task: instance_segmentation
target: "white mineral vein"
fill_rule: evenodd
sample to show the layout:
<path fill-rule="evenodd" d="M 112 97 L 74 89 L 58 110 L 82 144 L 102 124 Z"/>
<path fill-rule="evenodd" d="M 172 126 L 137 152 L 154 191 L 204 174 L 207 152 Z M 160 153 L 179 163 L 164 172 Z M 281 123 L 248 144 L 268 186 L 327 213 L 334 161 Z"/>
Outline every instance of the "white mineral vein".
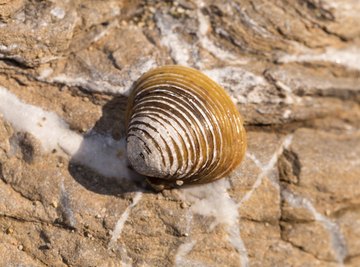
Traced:
<path fill-rule="evenodd" d="M 290 191 L 285 189 L 281 193 L 282 197 L 292 206 L 296 208 L 304 208 L 311 212 L 315 219 L 317 221 L 323 224 L 324 228 L 328 231 L 331 239 L 332 247 L 335 253 L 338 262 L 340 266 L 344 266 L 344 260 L 347 254 L 346 242 L 341 232 L 340 231 L 339 226 L 328 218 L 317 211 L 311 202 L 311 201 L 303 197 L 296 195 Z"/>
<path fill-rule="evenodd" d="M 117 141 L 110 137 L 94 133 L 85 138 L 79 134 L 70 130 L 68 125 L 58 116 L 52 112 L 46 111 L 40 108 L 23 102 L 5 88 L 0 87 L 0 113 L 16 130 L 28 132 L 35 136 L 41 143 L 45 153 L 60 148 L 73 159 L 106 176 L 126 178 L 136 178 L 136 175 L 128 170 L 126 160 L 117 158 L 119 151 L 124 151 L 119 154 L 125 154 L 125 140 Z M 131 209 L 137 205 L 142 196 L 142 192 L 137 192 L 131 205 L 129 205 L 118 221 L 112 234 L 111 240 L 109 245 L 113 244 L 120 237 L 124 224 L 129 216 Z M 62 182 L 61 187 L 62 196 L 61 201 L 70 224 L 75 226 L 75 221 L 74 216 L 69 204 L 69 198 L 67 190 Z"/>
<path fill-rule="evenodd" d="M 176 28 L 183 28 L 183 25 L 173 21 L 172 17 L 161 14 L 157 14 L 156 19 L 156 24 L 161 33 L 161 43 L 168 48 L 171 56 L 175 63 L 180 65 L 196 67 L 202 69 L 203 67 L 200 60 L 194 60 L 194 63 L 191 63 L 191 59 L 198 57 L 199 45 L 206 50 L 219 59 L 231 63 L 232 66 L 237 64 L 242 65 L 248 63 L 248 59 L 241 59 L 236 55 L 216 45 L 207 35 L 211 27 L 209 20 L 202 12 L 201 9 L 204 5 L 204 1 L 197 1 L 197 7 L 196 13 L 197 14 L 199 26 L 196 34 L 200 43 L 193 44 L 189 44 L 180 34 L 176 33 Z"/>
<path fill-rule="evenodd" d="M 53 83 L 59 83 L 64 84 L 70 86 L 78 86 L 84 88 L 89 91 L 112 93 L 110 94 L 128 95 L 132 84 L 137 79 L 144 73 L 153 68 L 157 66 L 157 64 L 153 58 L 141 58 L 137 64 L 131 66 L 131 69 L 128 69 L 128 71 L 124 71 L 118 75 L 112 74 L 108 74 L 104 72 L 99 71 L 96 66 L 91 63 L 86 62 L 82 62 L 84 66 L 89 72 L 91 74 L 85 73 L 77 73 L 73 74 L 67 73 L 60 73 L 55 76 L 46 78 L 46 81 Z"/>
<path fill-rule="evenodd" d="M 240 234 L 238 206 L 235 202 L 229 195 L 227 190 L 230 188 L 230 182 L 226 179 L 222 179 L 212 183 L 189 188 L 184 188 L 181 193 L 185 201 L 191 203 L 191 207 L 190 209 L 192 213 L 214 218 L 214 222 L 209 226 L 209 230 L 212 231 L 214 227 L 222 223 L 226 228 L 229 241 L 239 253 L 239 261 L 242 266 L 248 266 L 249 262 L 246 249 Z"/>
<path fill-rule="evenodd" d="M 168 48 L 172 59 L 178 64 L 185 66 L 189 66 L 190 55 L 189 51 L 194 49 L 176 33 L 176 27 L 180 27 L 183 26 L 172 22 L 172 17 L 160 14 L 157 14 L 156 19 L 156 24 L 159 29 L 161 33 L 161 43 Z"/>
<path fill-rule="evenodd" d="M 128 254 L 126 248 L 122 246 L 121 248 L 120 246 L 120 253 L 121 257 L 120 264 L 121 267 L 131 267 L 133 266 L 132 263 L 133 262 L 131 258 Z M 144 265 L 144 267 L 147 267 L 147 265 Z"/>
<path fill-rule="evenodd" d="M 188 242 L 187 242 L 180 245 L 177 251 L 175 258 L 175 266 L 178 267 L 206 267 L 207 265 L 201 262 L 194 260 L 187 259 L 186 257 L 191 251 L 196 243 L 197 242 L 193 240 Z"/>
<path fill-rule="evenodd" d="M 93 133 L 86 136 L 85 137 L 75 132 L 70 130 L 68 124 L 56 114 L 54 112 L 46 111 L 36 106 L 25 103 L 17 98 L 18 97 L 3 87 L 0 87 L 0 114 L 18 131 L 29 132 L 39 140 L 45 153 L 48 153 L 54 149 L 62 150 L 75 161 L 85 165 L 103 175 L 109 177 L 114 177 L 131 179 L 139 177 L 127 168 L 127 162 L 125 158 L 119 158 L 119 154 L 126 155 L 125 150 L 125 140 L 116 141 L 109 136 Z"/>
<path fill-rule="evenodd" d="M 137 192 L 134 197 L 132 202 L 125 210 L 120 217 L 116 224 L 114 229 L 111 234 L 111 238 L 108 247 L 110 248 L 114 247 L 118 239 L 120 238 L 124 225 L 128 218 L 132 209 L 136 206 L 141 199 L 142 198 L 142 194 L 141 192 Z"/>
<path fill-rule="evenodd" d="M 316 221 L 320 222 L 324 227 L 328 231 L 332 241 L 332 247 L 336 255 L 339 265 L 343 266 L 345 257 L 347 253 L 345 240 L 339 229 L 338 225 L 325 216 L 318 212 L 313 205 L 310 200 L 300 196 L 297 196 L 288 190 L 284 189 L 281 192 L 282 197 L 287 200 L 289 204 L 296 208 L 304 208 L 310 211 Z M 282 154 L 283 150 L 289 147 L 292 141 L 293 136 L 288 134 L 278 149 L 273 155 L 267 165 L 263 165 L 253 154 L 247 153 L 247 157 L 251 159 L 257 166 L 261 171 L 256 180 L 252 188 L 242 199 L 239 204 L 240 205 L 249 199 L 254 191 L 261 183 L 264 177 L 274 168 L 275 168 L 279 157 Z"/>
<path fill-rule="evenodd" d="M 207 75 L 215 81 L 225 88 L 232 97 L 235 103 L 257 103 L 257 104 L 265 102 L 279 103 L 282 99 L 275 97 L 270 98 L 264 94 L 266 88 L 270 86 L 264 78 L 246 70 L 240 67 L 228 66 L 228 67 L 208 69 L 202 71 Z"/>
<path fill-rule="evenodd" d="M 120 217 L 115 226 L 113 231 L 111 233 L 111 238 L 109 243 L 108 246 L 109 249 L 116 248 L 117 242 L 117 241 L 120 237 L 125 223 L 128 219 L 130 215 L 131 210 L 138 204 L 142 197 L 142 193 L 141 192 L 137 192 L 134 197 L 132 202 L 125 210 Z M 131 259 L 128 255 L 125 247 L 123 246 L 117 246 L 120 250 L 122 257 L 121 266 L 128 267 L 128 266 L 132 266 L 131 263 Z"/>
<path fill-rule="evenodd" d="M 211 28 L 211 26 L 208 18 L 202 13 L 201 8 L 206 4 L 202 1 L 197 1 L 197 14 L 199 25 L 199 26 L 197 34 L 201 45 L 204 49 L 208 50 L 212 55 L 223 61 L 231 63 L 231 65 L 235 65 L 238 64 L 242 65 L 248 63 L 249 61 L 245 59 L 241 59 L 236 55 L 217 46 L 207 35 L 208 32 Z"/>
<path fill-rule="evenodd" d="M 360 49 L 357 47 L 347 47 L 349 48 L 340 49 L 328 48 L 325 52 L 321 53 L 317 53 L 317 54 L 313 52 L 305 53 L 297 55 L 283 55 L 277 60 L 282 63 L 297 62 L 314 62 L 319 61 L 328 62 L 340 65 L 347 67 L 351 69 L 360 70 Z"/>
<path fill-rule="evenodd" d="M 289 135 L 284 138 L 284 140 L 280 146 L 273 155 L 267 165 L 263 166 L 259 160 L 252 154 L 248 152 L 247 151 L 246 156 L 252 160 L 261 170 L 261 171 L 257 177 L 257 178 L 251 189 L 245 194 L 238 204 L 238 206 L 240 206 L 245 202 L 250 199 L 250 198 L 255 190 L 261 185 L 262 181 L 275 166 L 277 163 L 279 157 L 283 152 L 283 150 L 288 148 L 290 145 L 292 141 L 293 135 Z"/>
<path fill-rule="evenodd" d="M 63 212 L 66 217 L 65 219 L 66 219 L 70 226 L 74 227 L 76 226 L 76 222 L 75 218 L 74 213 L 71 207 L 71 201 L 70 194 L 66 189 L 64 183 L 64 182 L 62 179 L 60 186 L 60 193 L 61 191 L 60 200 L 61 206 L 63 210 Z"/>

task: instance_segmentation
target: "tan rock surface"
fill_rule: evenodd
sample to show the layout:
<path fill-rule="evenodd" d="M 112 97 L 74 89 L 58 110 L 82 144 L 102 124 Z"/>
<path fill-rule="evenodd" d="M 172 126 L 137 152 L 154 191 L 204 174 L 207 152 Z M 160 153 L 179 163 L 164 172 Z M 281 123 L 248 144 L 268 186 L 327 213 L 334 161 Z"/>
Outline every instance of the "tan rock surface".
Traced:
<path fill-rule="evenodd" d="M 339 1 L 259 1 L 255 0 L 239 1 L 182 0 L 172 1 L 82 1 L 78 0 L 60 1 L 0 0 L 0 266 L 360 266 L 360 29 L 359 2 L 355 0 Z M 181 64 L 199 69 L 220 83 L 229 93 L 243 115 L 248 133 L 248 150 L 244 161 L 234 173 L 222 180 L 208 185 L 170 190 L 155 194 L 127 165 L 124 147 L 124 113 L 129 89 L 139 76 L 150 69 L 165 64 Z"/>

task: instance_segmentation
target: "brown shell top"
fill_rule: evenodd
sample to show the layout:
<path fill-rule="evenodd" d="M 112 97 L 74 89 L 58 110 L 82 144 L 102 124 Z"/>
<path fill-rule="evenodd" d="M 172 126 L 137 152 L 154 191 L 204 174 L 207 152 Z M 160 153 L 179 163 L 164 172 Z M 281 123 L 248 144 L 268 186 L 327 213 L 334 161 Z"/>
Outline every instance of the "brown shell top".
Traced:
<path fill-rule="evenodd" d="M 160 189 L 164 187 L 171 187 L 184 184 L 205 183 L 219 179 L 227 175 L 237 167 L 243 158 L 246 147 L 246 136 L 242 119 L 236 107 L 224 89 L 208 77 L 197 70 L 181 66 L 170 65 L 157 68 L 145 73 L 135 84 L 129 98 L 126 117 L 127 139 L 127 152 L 130 163 L 136 171 L 148 177 L 151 184 L 160 185 Z"/>

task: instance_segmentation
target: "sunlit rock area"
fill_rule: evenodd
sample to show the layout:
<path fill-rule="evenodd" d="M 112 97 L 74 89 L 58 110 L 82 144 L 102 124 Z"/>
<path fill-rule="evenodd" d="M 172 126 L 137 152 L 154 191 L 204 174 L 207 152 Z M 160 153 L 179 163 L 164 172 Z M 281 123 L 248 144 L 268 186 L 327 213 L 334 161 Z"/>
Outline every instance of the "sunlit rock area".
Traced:
<path fill-rule="evenodd" d="M 360 266 L 360 2 L 356 0 L 227 0 L 124 1 L 66 0 L 0 0 L 0 266 L 269 266 Z M 224 87 L 242 115 L 247 133 L 248 147 L 244 160 L 232 174 L 213 183 L 156 192 L 146 184 L 145 179 L 131 169 L 126 158 L 125 113 L 129 93 L 134 82 L 146 71 L 166 64 L 178 64 L 198 69 Z"/>

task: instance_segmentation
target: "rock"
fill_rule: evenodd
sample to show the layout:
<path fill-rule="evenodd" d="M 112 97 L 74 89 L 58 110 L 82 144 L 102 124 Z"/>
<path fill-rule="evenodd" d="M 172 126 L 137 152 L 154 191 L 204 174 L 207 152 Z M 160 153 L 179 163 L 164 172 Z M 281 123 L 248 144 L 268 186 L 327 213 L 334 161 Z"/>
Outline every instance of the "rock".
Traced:
<path fill-rule="evenodd" d="M 22 158 L 26 163 L 32 163 L 40 157 L 41 153 L 41 144 L 36 139 L 36 138 L 29 133 L 23 133 L 19 132 L 9 140 L 13 147 L 14 146 L 13 150 L 17 150 L 17 146 L 21 152 Z"/>
<path fill-rule="evenodd" d="M 347 245 L 349 236 L 355 237 L 359 236 L 356 224 L 352 227 L 346 227 L 349 217 L 356 216 L 356 212 L 346 212 L 349 207 L 356 206 L 359 202 L 358 196 L 359 183 L 358 179 L 360 172 L 358 161 L 359 147 L 359 133 L 351 131 L 342 133 L 342 134 L 304 129 L 299 129 L 295 133 L 291 148 L 301 165 L 296 167 L 299 181 L 297 185 L 284 181 L 283 187 L 292 192 L 283 196 L 286 204 L 295 207 L 306 208 L 312 213 L 312 217 L 302 215 L 296 209 L 292 210 L 286 207 L 283 220 L 301 222 L 295 228 L 292 224 L 292 230 L 286 228 L 287 223 L 283 224 L 288 241 L 294 243 L 308 251 L 316 252 L 318 258 L 330 260 L 355 256 L 351 252 L 357 245 Z M 325 251 L 319 249 L 326 249 L 323 243 L 326 230 L 330 231 L 331 240 L 324 243 L 330 243 L 335 249 L 335 255 L 328 246 Z M 314 240 L 309 242 L 304 233 L 310 233 Z M 323 221 L 322 231 L 318 229 L 321 225 L 313 221 Z M 307 244 L 315 245 L 317 248 L 310 248 Z M 295 199 L 301 195 L 300 203 Z"/>
<path fill-rule="evenodd" d="M 24 1 L 22 0 L 17 0 L 13 1 L 9 0 L 2 0 L 0 3 L 1 7 L 0 8 L 0 18 L 2 21 L 6 21 L 18 11 L 19 11 L 24 4 Z"/>
<path fill-rule="evenodd" d="M 55 266 L 360 266 L 360 212 L 360 103 L 359 3 L 355 1 L 270 1 L 260 4 L 255 1 L 115 1 L 60 1 L 0 0 L 0 265 Z M 166 64 L 179 64 L 199 69 L 223 86 L 242 114 L 247 131 L 248 147 L 243 163 L 226 178 L 210 184 L 153 192 L 142 177 L 134 173 L 126 159 L 125 122 L 127 97 L 134 82 L 149 69 Z"/>
<path fill-rule="evenodd" d="M 62 55 L 69 46 L 73 33 L 74 28 L 76 24 L 76 12 L 73 10 L 67 10 L 63 7 L 54 5 L 49 2 L 29 2 L 21 1 L 23 4 L 20 11 L 12 15 L 0 29 L 0 45 L 0 53 L 1 57 L 11 59 L 26 66 L 35 66 L 53 59 Z M 14 5 L 19 5 L 18 1 L 13 1 Z"/>

